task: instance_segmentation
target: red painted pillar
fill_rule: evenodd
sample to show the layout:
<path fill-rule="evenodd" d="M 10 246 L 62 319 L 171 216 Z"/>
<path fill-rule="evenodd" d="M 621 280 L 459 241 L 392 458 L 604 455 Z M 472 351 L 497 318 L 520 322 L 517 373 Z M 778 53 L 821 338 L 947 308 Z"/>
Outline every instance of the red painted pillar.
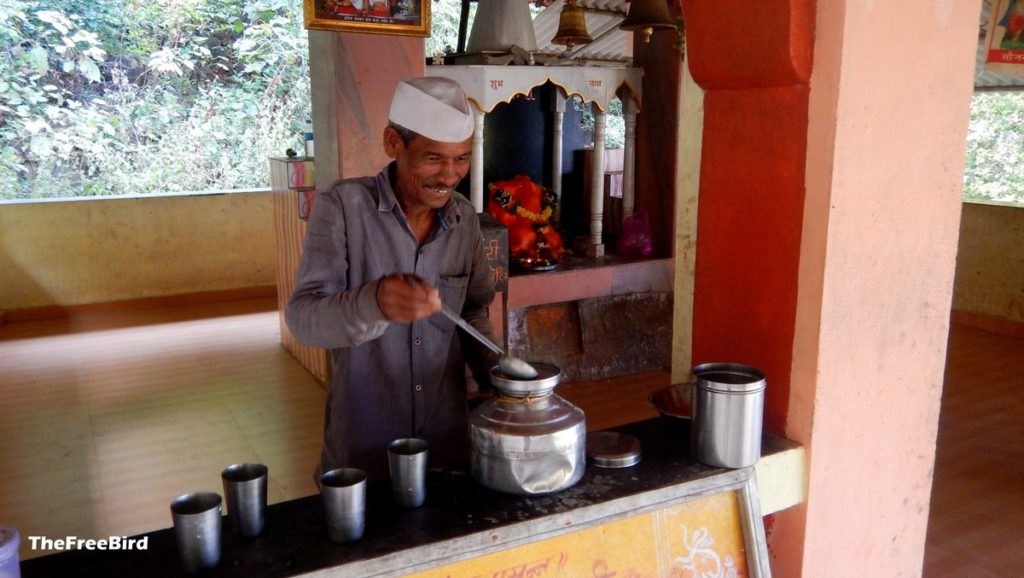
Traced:
<path fill-rule="evenodd" d="M 805 180 L 808 104 L 814 9 L 812 0 L 771 0 L 754 4 L 738 0 L 683 0 L 690 70 L 696 82 L 706 91 L 698 214 L 693 333 L 693 363 L 724 362 L 748 363 L 763 370 L 767 377 L 765 430 L 782 433 L 786 420 L 792 359 Z"/>

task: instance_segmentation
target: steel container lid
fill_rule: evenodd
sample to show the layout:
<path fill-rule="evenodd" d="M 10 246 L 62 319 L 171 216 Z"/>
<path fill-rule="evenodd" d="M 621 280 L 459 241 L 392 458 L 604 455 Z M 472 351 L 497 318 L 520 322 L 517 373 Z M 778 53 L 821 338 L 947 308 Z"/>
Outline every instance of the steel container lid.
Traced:
<path fill-rule="evenodd" d="M 638 439 L 629 435 L 613 431 L 601 431 L 588 434 L 586 441 L 586 452 L 594 466 L 609 468 L 617 468 L 628 467 L 639 463 L 641 456 L 641 446 Z"/>
<path fill-rule="evenodd" d="M 696 377 L 696 387 L 706 390 L 723 393 L 755 393 L 763 390 L 766 386 L 765 375 L 759 370 L 751 366 L 733 363 L 708 363 L 694 367 L 692 371 Z"/>
<path fill-rule="evenodd" d="M 556 365 L 538 362 L 529 362 L 537 372 L 538 376 L 532 379 L 524 379 L 514 378 L 502 372 L 498 366 L 492 367 L 490 374 L 493 385 L 504 395 L 512 397 L 543 396 L 551 393 L 559 383 L 561 374 L 560 370 Z"/>

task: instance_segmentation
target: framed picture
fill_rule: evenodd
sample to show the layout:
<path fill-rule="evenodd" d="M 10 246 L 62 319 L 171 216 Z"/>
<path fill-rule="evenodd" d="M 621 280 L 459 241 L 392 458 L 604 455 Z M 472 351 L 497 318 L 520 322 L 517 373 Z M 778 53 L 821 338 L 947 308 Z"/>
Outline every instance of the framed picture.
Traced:
<path fill-rule="evenodd" d="M 993 72 L 1020 77 L 1024 75 L 1024 0 L 992 0 L 986 32 L 985 47 L 986 53 L 985 68 Z"/>
<path fill-rule="evenodd" d="M 334 31 L 416 36 L 430 36 L 430 0 L 304 0 L 304 21 L 306 29 L 330 30 Z"/>

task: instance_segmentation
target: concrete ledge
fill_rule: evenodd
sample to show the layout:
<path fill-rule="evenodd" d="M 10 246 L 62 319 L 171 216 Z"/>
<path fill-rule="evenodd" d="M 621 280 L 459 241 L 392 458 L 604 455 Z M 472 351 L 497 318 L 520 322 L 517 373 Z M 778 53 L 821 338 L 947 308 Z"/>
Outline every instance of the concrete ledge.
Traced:
<path fill-rule="evenodd" d="M 510 276 L 507 308 L 520 308 L 529 306 L 632 293 L 653 291 L 672 292 L 673 261 L 669 258 L 637 261 L 593 260 L 574 259 L 567 262 L 562 269 L 549 272 Z"/>
<path fill-rule="evenodd" d="M 755 466 L 755 470 L 760 497 L 762 514 L 768 515 L 802 503 L 806 500 L 807 487 L 806 453 L 804 448 L 791 441 L 792 447 L 780 452 L 762 457 Z"/>

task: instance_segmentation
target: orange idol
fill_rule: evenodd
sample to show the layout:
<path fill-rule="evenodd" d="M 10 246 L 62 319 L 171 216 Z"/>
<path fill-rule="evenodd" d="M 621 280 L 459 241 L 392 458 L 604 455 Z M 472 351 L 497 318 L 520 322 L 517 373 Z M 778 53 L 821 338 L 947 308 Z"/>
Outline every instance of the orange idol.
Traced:
<path fill-rule="evenodd" d="M 561 237 L 551 224 L 551 219 L 557 199 L 553 192 L 533 182 L 526 175 L 518 175 L 515 179 L 488 184 L 490 199 L 487 211 L 509 229 L 509 253 L 512 261 L 526 268 L 548 268 L 556 264 L 565 252 Z"/>

